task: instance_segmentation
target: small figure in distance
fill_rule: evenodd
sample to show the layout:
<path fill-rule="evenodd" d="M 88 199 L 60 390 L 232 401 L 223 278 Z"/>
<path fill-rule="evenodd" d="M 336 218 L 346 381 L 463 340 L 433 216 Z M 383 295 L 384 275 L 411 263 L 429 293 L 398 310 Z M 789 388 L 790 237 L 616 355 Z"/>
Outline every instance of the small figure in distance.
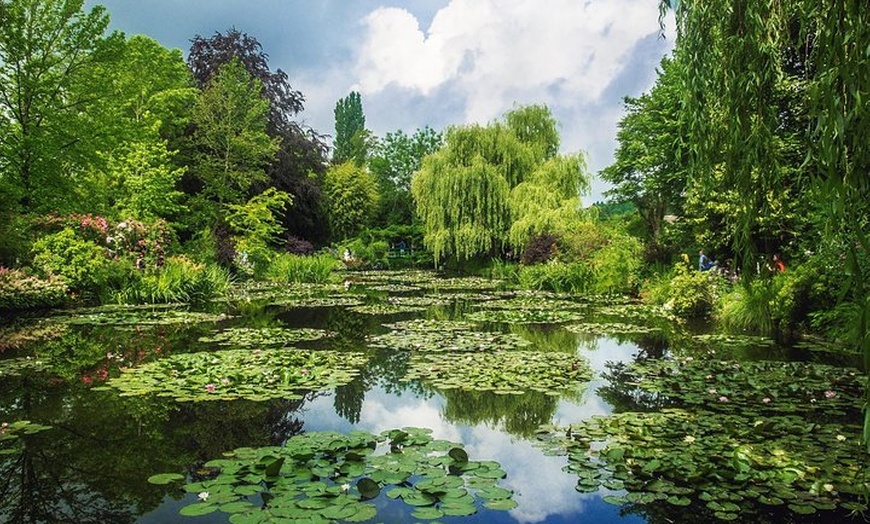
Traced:
<path fill-rule="evenodd" d="M 716 266 L 716 262 L 708 258 L 705 254 L 703 250 L 699 250 L 699 255 L 698 270 L 703 272 L 715 267 Z"/>
<path fill-rule="evenodd" d="M 779 254 L 775 252 L 772 257 L 771 264 L 771 271 L 775 273 L 781 273 L 785 271 L 786 267 Z"/>

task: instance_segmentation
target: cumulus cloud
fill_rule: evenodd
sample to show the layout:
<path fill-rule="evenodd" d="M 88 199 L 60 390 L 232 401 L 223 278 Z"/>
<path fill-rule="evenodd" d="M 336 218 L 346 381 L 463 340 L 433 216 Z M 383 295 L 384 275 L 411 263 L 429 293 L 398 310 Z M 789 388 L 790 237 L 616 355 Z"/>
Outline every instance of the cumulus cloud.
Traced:
<path fill-rule="evenodd" d="M 571 97 L 578 104 L 595 102 L 626 65 L 629 53 L 640 39 L 658 31 L 657 4 L 644 0 L 619 0 L 580 3 L 575 0 L 552 0 L 545 3 L 520 0 L 452 0 L 435 15 L 429 28 L 424 31 L 411 13 L 401 8 L 389 7 L 377 9 L 363 19 L 365 30 L 357 61 L 358 86 L 363 94 L 375 95 L 392 84 L 425 94 L 446 85 L 466 98 L 466 120 L 483 121 L 497 117 L 516 100 L 534 99 L 541 102 L 565 104 L 565 96 Z"/>

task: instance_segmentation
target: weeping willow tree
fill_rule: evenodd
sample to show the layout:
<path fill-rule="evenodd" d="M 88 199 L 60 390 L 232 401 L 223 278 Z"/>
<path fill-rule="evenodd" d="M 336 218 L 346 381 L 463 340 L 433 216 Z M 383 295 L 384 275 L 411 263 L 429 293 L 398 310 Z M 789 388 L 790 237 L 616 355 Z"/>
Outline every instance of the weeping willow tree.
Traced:
<path fill-rule="evenodd" d="M 523 246 L 532 238 L 545 234 L 562 236 L 584 219 L 584 214 L 581 206 L 580 195 L 588 191 L 590 187 L 585 160 L 581 154 L 566 156 L 558 156 L 550 159 L 533 172 L 527 179 L 512 189 L 509 201 L 513 219 L 509 233 L 510 245 Z"/>
<path fill-rule="evenodd" d="M 424 243 L 433 252 L 436 263 L 445 258 L 454 257 L 460 260 L 467 260 L 476 256 L 496 253 L 506 245 L 511 224 L 509 200 L 511 189 L 520 184 L 550 156 L 551 144 L 555 138 L 555 148 L 558 149 L 558 135 L 555 131 L 555 123 L 547 109 L 541 106 L 530 106 L 509 112 L 506 123 L 497 122 L 486 126 L 474 125 L 453 127 L 447 130 L 444 147 L 425 158 L 420 169 L 412 179 L 411 190 L 425 230 Z"/>
<path fill-rule="evenodd" d="M 865 0 L 683 0 L 675 2 L 660 1 L 662 16 L 674 3 L 677 27 L 677 52 L 686 65 L 682 72 L 683 109 L 691 139 L 689 150 L 693 175 L 702 181 L 723 167 L 726 183 L 740 194 L 742 206 L 735 220 L 734 250 L 746 263 L 752 259 L 751 229 L 768 210 L 763 195 L 783 185 L 782 152 L 774 135 L 782 123 L 781 109 L 770 101 L 783 74 L 786 57 L 801 64 L 801 102 L 807 123 L 804 133 L 805 158 L 801 175 L 807 178 L 817 196 L 814 212 L 820 228 L 820 243 L 836 247 L 843 254 L 840 295 L 850 315 L 850 344 L 864 355 L 865 367 L 870 374 L 870 296 L 868 292 L 870 269 L 870 141 L 866 102 L 870 83 L 870 13 Z M 870 377 L 868 373 L 864 436 L 870 450 Z"/>

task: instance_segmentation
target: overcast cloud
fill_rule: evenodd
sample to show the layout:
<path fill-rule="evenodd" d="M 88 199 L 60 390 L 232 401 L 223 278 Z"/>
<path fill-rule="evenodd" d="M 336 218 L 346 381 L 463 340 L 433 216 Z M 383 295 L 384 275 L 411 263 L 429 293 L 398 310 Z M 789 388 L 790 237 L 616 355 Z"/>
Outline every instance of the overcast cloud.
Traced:
<path fill-rule="evenodd" d="M 400 129 L 410 132 L 426 125 L 439 129 L 455 124 L 486 123 L 498 118 L 517 104 L 548 104 L 560 124 L 563 152 L 586 151 L 591 172 L 597 172 L 612 161 L 617 123 L 622 114 L 622 97 L 639 95 L 651 87 L 659 61 L 673 47 L 673 36 L 659 37 L 657 2 L 650 0 L 420 0 L 406 2 L 377 0 L 149 0 L 135 3 L 129 0 L 87 1 L 89 6 L 99 2 L 109 8 L 113 29 L 150 36 L 165 46 L 187 50 L 194 35 L 208 36 L 234 27 L 258 39 L 270 57 L 270 67 L 286 71 L 294 88 L 301 90 L 307 100 L 300 118 L 321 133 L 333 134 L 333 111 L 336 101 L 353 90 L 361 92 L 367 125 L 378 136 Z M 602 183 L 595 182 L 592 194 L 584 199 L 587 204 L 601 199 Z"/>

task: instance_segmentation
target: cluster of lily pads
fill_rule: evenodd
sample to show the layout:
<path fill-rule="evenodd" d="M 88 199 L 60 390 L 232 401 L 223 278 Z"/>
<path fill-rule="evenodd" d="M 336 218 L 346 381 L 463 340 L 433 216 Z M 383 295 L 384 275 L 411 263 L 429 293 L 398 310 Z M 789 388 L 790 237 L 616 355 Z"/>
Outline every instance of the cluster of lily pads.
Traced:
<path fill-rule="evenodd" d="M 627 334 L 646 334 L 660 332 L 660 328 L 645 325 L 619 322 L 613 322 L 609 323 L 601 322 L 587 322 L 589 323 L 575 324 L 564 326 L 566 330 L 576 333 L 600 335 Z"/>
<path fill-rule="evenodd" d="M 633 362 L 627 370 L 628 385 L 662 396 L 671 407 L 652 413 L 628 412 L 592 418 L 566 428 L 542 427 L 538 434 L 547 450 L 569 454 L 568 470 L 578 475 L 578 491 L 627 490 L 627 495 L 609 495 L 604 499 L 615 504 L 645 505 L 663 502 L 674 506 L 705 505 L 712 517 L 727 521 L 759 513 L 767 507 L 783 506 L 793 513 L 810 514 L 820 511 L 864 511 L 868 508 L 858 497 L 870 489 L 870 482 L 857 421 L 862 401 L 862 380 L 854 370 L 800 362 L 740 362 L 720 360 L 711 354 L 703 358 L 661 359 Z"/>
<path fill-rule="evenodd" d="M 434 326 L 430 329 L 406 329 L 394 330 L 388 333 L 371 337 L 368 343 L 374 347 L 414 351 L 437 352 L 451 352 L 490 351 L 521 348 L 530 345 L 530 342 L 515 334 L 476 331 L 460 329 L 455 329 L 454 324 L 448 321 L 437 324 L 443 324 L 440 328 Z"/>
<path fill-rule="evenodd" d="M 8 376 L 19 376 L 27 373 L 44 371 L 49 368 L 45 361 L 46 360 L 27 356 L 29 357 L 23 357 L 9 358 L 0 360 L 0 378 Z"/>
<path fill-rule="evenodd" d="M 210 336 L 198 338 L 200 342 L 242 347 L 288 346 L 301 341 L 308 341 L 320 339 L 329 335 L 325 330 L 306 328 L 231 328 L 216 333 Z"/>
<path fill-rule="evenodd" d="M 54 317 L 52 320 L 72 325 L 116 325 L 121 326 L 144 325 L 162 325 L 208 323 L 215 323 L 232 318 L 224 313 L 213 313 L 179 310 L 175 309 L 153 310 L 136 309 L 122 310 L 116 310 L 83 314 L 75 314 L 64 317 Z"/>
<path fill-rule="evenodd" d="M 315 351 L 292 349 L 265 349 L 261 350 L 228 350 L 174 355 L 130 369 L 124 369 L 120 376 L 110 379 L 106 386 L 120 390 L 122 396 L 154 394 L 182 402 L 195 401 L 244 399 L 259 401 L 277 398 L 287 399 L 302 398 L 301 392 L 331 390 L 352 381 L 367 360 L 364 354 L 323 350 Z"/>
<path fill-rule="evenodd" d="M 364 303 L 358 298 L 346 296 L 296 296 L 294 297 L 287 297 L 275 299 L 270 301 L 268 305 L 298 308 L 331 307 L 348 307 L 359 306 Z"/>
<path fill-rule="evenodd" d="M 536 309 L 492 309 L 477 311 L 470 313 L 465 316 L 466 320 L 478 322 L 487 322 L 517 324 L 549 324 L 582 321 L 587 314 L 580 311 L 549 309 Z"/>
<path fill-rule="evenodd" d="M 522 394 L 530 390 L 552 395 L 556 395 L 592 380 L 592 373 L 588 363 L 575 355 L 559 353 L 546 353 L 516 350 L 479 353 L 415 353 L 410 360 L 410 368 L 403 381 L 419 379 L 441 389 L 458 389 L 472 391 L 491 391 L 497 394 Z"/>
<path fill-rule="evenodd" d="M 0 456 L 6 455 L 18 453 L 18 449 L 15 445 L 22 435 L 29 435 L 50 429 L 52 427 L 31 422 L 27 420 L 19 420 L 11 422 L 3 422 L 0 426 Z"/>
<path fill-rule="evenodd" d="M 180 513 L 187 516 L 199 516 L 220 511 L 230 514 L 230 523 L 248 524 L 278 521 L 311 522 L 361 522 L 377 517 L 377 506 L 368 502 L 382 494 L 391 499 L 400 500 L 410 507 L 412 517 L 421 520 L 433 520 L 448 516 L 463 516 L 475 514 L 481 501 L 487 509 L 508 510 L 516 507 L 510 490 L 499 487 L 498 482 L 507 475 L 495 461 L 472 462 L 459 444 L 433 439 L 429 429 L 406 428 L 373 435 L 359 430 L 344 434 L 333 432 L 313 432 L 293 437 L 282 447 L 239 448 L 205 464 L 214 473 L 211 479 L 185 484 L 183 490 L 197 495 L 198 501 L 183 508 Z M 152 484 L 167 484 L 185 479 L 181 474 L 159 474 L 148 478 Z"/>
<path fill-rule="evenodd" d="M 859 498 L 870 486 L 862 456 L 859 432 L 855 426 L 810 423 L 798 416 L 753 418 L 740 415 L 669 409 L 651 413 L 621 413 L 603 417 L 597 416 L 566 428 L 541 427 L 539 437 L 551 453 L 566 452 L 570 461 L 566 469 L 579 477 L 577 491 L 594 493 L 602 487 L 628 493 L 604 496 L 604 500 L 617 505 L 642 505 L 664 503 L 674 506 L 706 507 L 710 516 L 696 515 L 698 521 L 716 519 L 729 521 L 759 513 L 770 507 L 784 507 L 795 513 L 804 514 L 833 510 L 866 511 L 868 507 Z"/>
<path fill-rule="evenodd" d="M 634 362 L 629 368 L 628 380 L 645 390 L 663 394 L 675 405 L 728 413 L 770 416 L 789 413 L 817 413 L 827 417 L 850 415 L 857 417 L 862 402 L 863 392 L 862 376 L 855 370 L 813 363 L 769 361 L 741 362 L 717 359 L 713 354 L 703 358 L 663 359 Z"/>
<path fill-rule="evenodd" d="M 386 315 L 413 312 L 417 312 L 425 310 L 425 307 L 391 303 L 387 302 L 383 302 L 381 303 L 372 303 L 349 307 L 348 309 L 358 313 L 374 315 Z"/>

